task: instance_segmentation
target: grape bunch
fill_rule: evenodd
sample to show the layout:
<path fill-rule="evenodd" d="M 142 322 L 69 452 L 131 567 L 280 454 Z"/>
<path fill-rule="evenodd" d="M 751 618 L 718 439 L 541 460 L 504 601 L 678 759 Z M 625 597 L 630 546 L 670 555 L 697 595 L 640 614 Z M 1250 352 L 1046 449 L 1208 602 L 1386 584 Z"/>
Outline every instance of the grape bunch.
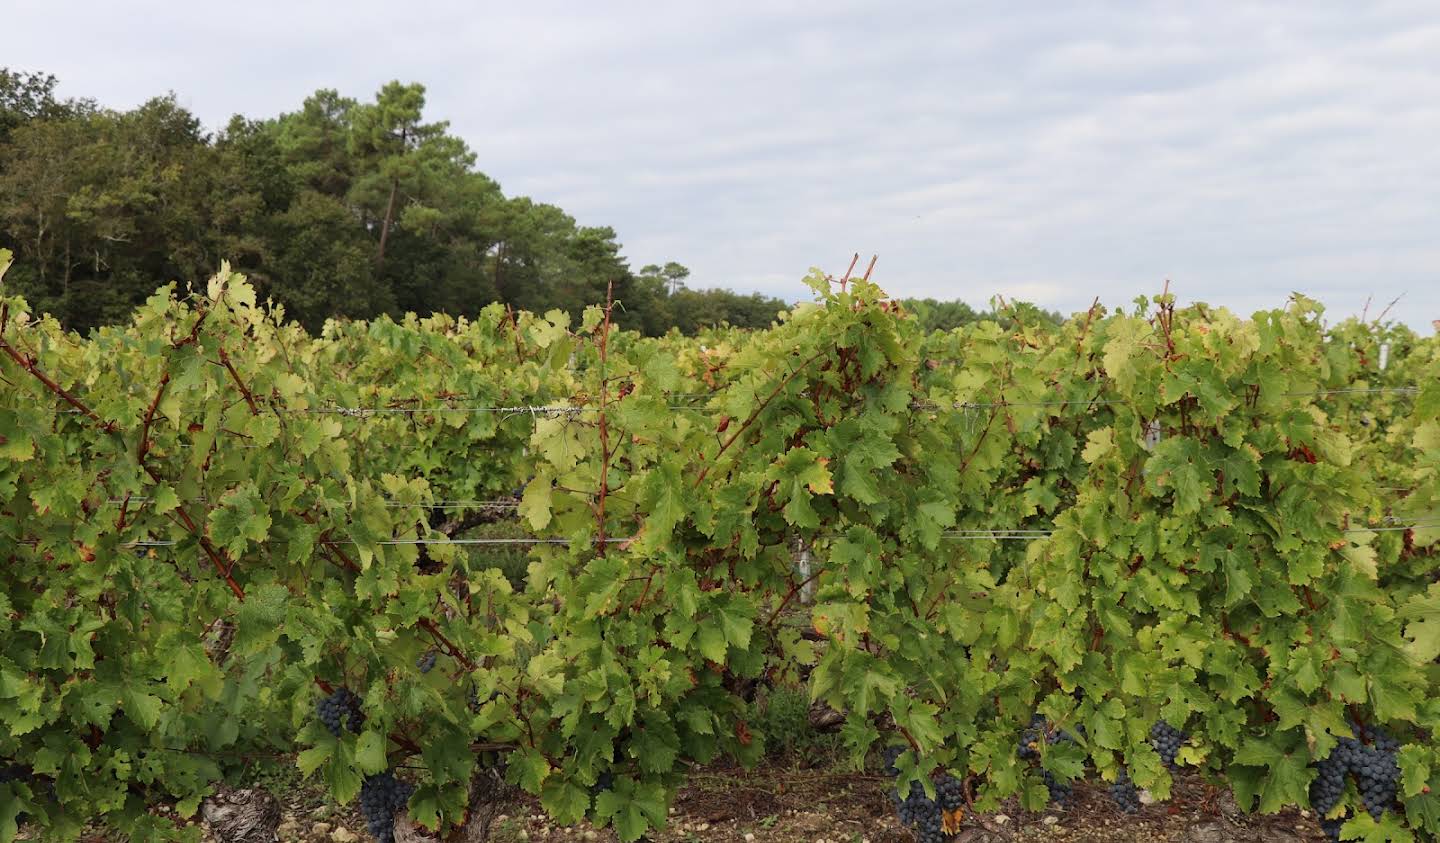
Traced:
<path fill-rule="evenodd" d="M 954 811 L 964 804 L 963 786 L 960 780 L 947 774 L 936 780 L 936 799 L 926 796 L 922 782 L 912 782 L 907 795 L 902 799 L 898 787 L 891 791 L 891 798 L 895 805 L 900 822 L 913 830 L 918 843 L 944 843 L 948 838 L 944 831 L 943 811 Z M 881 753 L 886 774 L 896 778 L 900 775 L 895 763 L 906 750 L 906 746 L 889 746 Z"/>
<path fill-rule="evenodd" d="M 1340 829 L 1349 815 L 1333 819 L 1326 817 L 1339 803 L 1344 791 L 1347 766 L 1342 753 L 1334 750 L 1328 757 L 1314 764 L 1317 774 L 1309 787 L 1309 797 L 1312 810 L 1316 812 L 1322 829 L 1330 841 L 1339 841 Z"/>
<path fill-rule="evenodd" d="M 31 770 L 24 766 L 16 764 L 0 764 L 0 784 L 11 782 L 20 782 L 28 780 L 31 774 Z"/>
<path fill-rule="evenodd" d="M 942 810 L 947 813 L 959 810 L 966 805 L 963 784 L 960 779 L 948 774 L 944 774 L 935 781 L 937 802 Z"/>
<path fill-rule="evenodd" d="M 362 784 L 359 798 L 362 814 L 366 822 L 368 831 L 378 843 L 394 843 L 394 815 L 406 805 L 414 789 L 410 783 L 396 779 L 392 769 L 382 773 L 366 777 Z"/>
<path fill-rule="evenodd" d="M 1037 714 L 1032 716 L 1029 726 L 1023 731 L 1018 746 L 1018 757 L 1022 760 L 1034 760 L 1040 757 L 1038 746 L 1045 737 L 1046 731 L 1046 722 L 1043 716 Z"/>
<path fill-rule="evenodd" d="M 1043 741 L 1048 744 L 1067 743 L 1075 743 L 1075 737 L 1067 731 L 1050 729 L 1043 715 L 1034 714 L 1029 725 L 1023 732 L 1018 747 L 1018 757 L 1022 760 L 1036 760 L 1040 758 L 1039 744 Z M 1050 803 L 1062 803 L 1069 798 L 1072 792 L 1071 784 L 1059 781 L 1049 770 L 1041 769 L 1041 775 L 1048 792 Z M 1083 728 L 1076 728 L 1083 736 Z"/>
<path fill-rule="evenodd" d="M 1189 738 L 1188 734 L 1172 726 L 1164 720 L 1160 720 L 1153 725 L 1150 732 L 1151 744 L 1167 768 L 1172 770 L 1176 768 L 1175 760 L 1180 748 Z"/>
<path fill-rule="evenodd" d="M 422 674 L 428 674 L 434 668 L 437 658 L 437 651 L 433 649 L 427 651 L 417 660 L 416 665 L 419 670 Z"/>
<path fill-rule="evenodd" d="M 603 771 L 598 775 L 595 783 L 591 785 L 589 791 L 592 799 L 598 797 L 601 793 L 612 790 L 615 782 L 615 777 L 613 772 L 607 769 Z"/>
<path fill-rule="evenodd" d="M 1139 810 L 1140 804 L 1138 792 L 1133 782 L 1128 775 L 1128 771 L 1122 768 L 1116 781 L 1109 786 L 1109 793 L 1113 801 L 1126 813 L 1134 813 Z"/>
<path fill-rule="evenodd" d="M 364 717 L 360 707 L 360 698 L 346 687 L 340 687 L 319 702 L 317 708 L 319 719 L 332 736 L 339 737 L 344 727 L 348 727 L 350 731 L 358 733 L 363 725 Z"/>
<path fill-rule="evenodd" d="M 1400 743 L 1381 727 L 1374 727 L 1364 730 L 1356 723 L 1350 722 L 1352 737 L 1341 738 L 1327 757 L 1313 764 L 1317 775 L 1308 788 L 1311 807 L 1320 816 L 1322 828 L 1331 840 L 1338 840 L 1340 828 L 1348 817 L 1348 810 L 1345 815 L 1332 820 L 1325 817 L 1339 804 L 1344 792 L 1347 775 L 1353 775 L 1365 809 L 1377 822 L 1394 803 L 1398 795 L 1400 772 L 1396 758 Z M 1360 737 L 1369 738 L 1370 744 L 1365 743 Z"/>
<path fill-rule="evenodd" d="M 1400 770 L 1393 751 L 1381 750 L 1377 744 L 1362 749 L 1358 763 L 1351 767 L 1366 811 L 1377 821 L 1395 803 L 1399 788 Z"/>
<path fill-rule="evenodd" d="M 886 748 L 881 755 L 884 763 L 883 770 L 885 774 L 893 778 L 899 776 L 899 771 L 895 766 L 895 762 L 905 751 L 905 747 L 896 745 Z"/>
<path fill-rule="evenodd" d="M 1072 795 L 1072 784 L 1058 781 L 1049 770 L 1042 770 L 1042 779 L 1047 789 L 1050 803 L 1062 804 Z"/>
<path fill-rule="evenodd" d="M 926 796 L 923 785 L 918 781 L 912 783 L 908 794 L 903 800 L 899 798 L 898 790 L 891 794 L 897 806 L 897 812 L 902 824 L 913 829 L 918 843 L 944 843 L 947 839 L 943 827 L 943 818 L 940 806 L 936 801 Z"/>
<path fill-rule="evenodd" d="M 1339 843 L 1341 829 L 1348 818 L 1348 812 L 1347 816 L 1331 819 L 1325 818 L 1320 820 L 1320 826 L 1327 839 L 1333 843 Z"/>

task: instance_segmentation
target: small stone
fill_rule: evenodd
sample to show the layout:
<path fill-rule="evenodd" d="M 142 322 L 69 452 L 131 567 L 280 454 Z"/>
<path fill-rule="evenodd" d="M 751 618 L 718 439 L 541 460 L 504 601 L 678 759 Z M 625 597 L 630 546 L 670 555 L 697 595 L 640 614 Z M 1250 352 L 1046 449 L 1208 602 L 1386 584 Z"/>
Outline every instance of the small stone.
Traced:
<path fill-rule="evenodd" d="M 330 833 L 330 840 L 334 843 L 355 843 L 358 839 L 357 835 L 343 826 L 338 826 Z"/>
<path fill-rule="evenodd" d="M 744 836 L 745 843 L 755 843 L 756 837 L 755 833 L 746 833 Z"/>
<path fill-rule="evenodd" d="M 1042 822 L 1044 825 L 1051 826 L 1055 825 L 1059 822 L 1058 818 L 1053 815 L 1048 815 L 1043 818 Z"/>
<path fill-rule="evenodd" d="M 704 832 L 709 830 L 710 826 L 708 823 L 702 822 L 695 827 L 696 832 Z"/>
<path fill-rule="evenodd" d="M 593 841 L 598 839 L 598 834 L 592 829 L 585 829 L 582 834 L 582 838 L 586 841 Z"/>
<path fill-rule="evenodd" d="M 1228 838 L 1225 829 L 1220 823 L 1213 821 L 1202 821 L 1191 826 L 1188 832 L 1188 840 L 1192 843 L 1224 843 Z"/>
<path fill-rule="evenodd" d="M 998 814 L 993 817 L 993 821 L 998 825 L 1004 825 L 1009 822 L 1010 818 L 1008 815 L 1002 814 Z"/>
<path fill-rule="evenodd" d="M 1144 805 L 1152 805 L 1157 801 L 1156 796 L 1147 789 L 1140 789 L 1138 792 L 1138 801 Z"/>
<path fill-rule="evenodd" d="M 521 827 L 515 834 L 515 839 L 521 843 L 529 840 L 530 836 L 529 831 Z"/>
<path fill-rule="evenodd" d="M 332 828 L 331 824 L 324 822 L 314 822 L 311 827 L 310 832 L 313 837 L 327 837 Z"/>

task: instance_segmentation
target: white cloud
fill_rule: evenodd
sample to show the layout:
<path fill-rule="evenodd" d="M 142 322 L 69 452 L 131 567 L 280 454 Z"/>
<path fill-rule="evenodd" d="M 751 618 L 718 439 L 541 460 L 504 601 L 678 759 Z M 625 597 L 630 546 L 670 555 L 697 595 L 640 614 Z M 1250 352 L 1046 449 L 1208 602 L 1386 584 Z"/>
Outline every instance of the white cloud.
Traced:
<path fill-rule="evenodd" d="M 1403 316 L 1422 329 L 1440 312 L 1440 81 L 1440 9 L 1427 0 L 1185 6 L 1141 0 L 1080 5 L 917 2 L 887 7 L 858 2 L 538 4 L 483 7 L 461 2 L 320 4 L 261 0 L 240 6 L 170 2 L 112 4 L 21 1 L 6 13 L 6 64 L 58 73 L 68 92 L 124 107 L 172 88 L 212 126 L 238 111 L 258 116 L 292 108 L 321 85 L 364 98 L 390 77 L 425 82 L 434 116 L 447 117 L 476 150 L 481 166 L 509 190 L 560 204 L 585 223 L 614 225 L 635 265 L 678 258 L 692 267 L 695 281 L 805 296 L 798 279 L 812 263 L 840 271 L 852 251 L 881 254 L 878 276 L 896 295 L 960 295 L 977 305 L 997 291 L 1065 310 L 1082 310 L 1094 295 L 1118 305 L 1171 279 L 1180 292 L 1245 311 L 1282 304 L 1293 289 L 1318 295 L 1340 313 L 1408 291 Z"/>

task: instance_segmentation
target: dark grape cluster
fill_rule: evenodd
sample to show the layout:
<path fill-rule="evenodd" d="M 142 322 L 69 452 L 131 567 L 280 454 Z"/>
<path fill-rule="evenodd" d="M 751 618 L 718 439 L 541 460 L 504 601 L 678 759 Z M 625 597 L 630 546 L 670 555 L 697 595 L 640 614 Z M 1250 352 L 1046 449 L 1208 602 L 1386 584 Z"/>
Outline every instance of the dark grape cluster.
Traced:
<path fill-rule="evenodd" d="M 1358 724 L 1351 722 L 1352 737 L 1340 738 L 1337 745 L 1327 757 L 1312 764 L 1317 773 L 1309 788 L 1310 805 L 1320 818 L 1322 828 L 1330 840 L 1339 840 L 1339 831 L 1349 814 L 1329 820 L 1325 817 L 1339 804 L 1344 792 L 1347 776 L 1353 775 L 1365 810 L 1377 821 L 1392 807 L 1398 795 L 1400 772 L 1396 757 L 1400 744 L 1380 726 L 1362 730 Z M 1369 738 L 1368 744 L 1361 738 Z"/>
<path fill-rule="evenodd" d="M 1377 821 L 1382 817 L 1385 811 L 1393 806 L 1398 795 L 1400 780 L 1400 771 L 1397 760 L 1398 743 L 1380 728 L 1372 728 L 1369 733 L 1372 743 L 1361 756 L 1357 765 L 1351 767 L 1366 810 Z"/>
<path fill-rule="evenodd" d="M 409 783 L 395 778 L 393 771 L 388 770 L 382 773 L 366 777 L 362 784 L 359 798 L 362 814 L 366 822 L 369 833 L 379 843 L 394 843 L 394 815 L 406 805 L 415 787 Z"/>
<path fill-rule="evenodd" d="M 918 781 L 912 783 L 908 794 L 903 800 L 899 798 L 898 790 L 891 795 L 897 806 L 897 813 L 902 824 L 912 829 L 918 843 L 945 843 L 947 837 L 944 832 L 942 811 L 938 803 L 926 795 L 923 785 Z"/>
<path fill-rule="evenodd" d="M 903 825 L 912 829 L 918 843 L 944 843 L 948 838 L 944 831 L 944 811 L 953 811 L 964 805 L 963 783 L 947 773 L 936 780 L 936 798 L 927 797 L 922 782 L 912 782 L 907 795 L 902 799 L 898 787 L 891 792 L 891 797 L 896 807 L 898 817 Z M 885 773 L 895 778 L 900 774 L 894 763 L 907 749 L 903 746 L 890 746 L 882 752 Z"/>
<path fill-rule="evenodd" d="M 0 784 L 11 782 L 19 782 L 28 780 L 31 774 L 31 770 L 24 766 L 16 764 L 0 764 Z"/>
<path fill-rule="evenodd" d="M 1066 782 L 1059 782 L 1049 770 L 1042 770 L 1042 779 L 1047 789 L 1050 803 L 1063 804 L 1072 795 L 1072 785 Z"/>
<path fill-rule="evenodd" d="M 1180 748 L 1189 738 L 1188 734 L 1172 726 L 1162 719 L 1154 724 L 1150 732 L 1151 744 L 1167 768 L 1174 770 L 1176 766 L 1175 760 Z"/>
<path fill-rule="evenodd" d="M 885 774 L 893 778 L 899 776 L 899 771 L 895 766 L 895 762 L 905 751 L 905 747 L 901 746 L 892 746 L 886 748 L 881 755 L 884 763 L 883 770 Z"/>
<path fill-rule="evenodd" d="M 340 687 L 319 702 L 317 708 L 319 718 L 327 730 L 335 737 L 339 737 L 343 728 L 348 727 L 350 731 L 358 733 L 363 725 L 364 717 L 360 707 L 360 698 L 346 687 Z"/>
<path fill-rule="evenodd" d="M 1340 839 L 1341 828 L 1347 820 L 1349 816 L 1332 819 L 1321 819 L 1319 824 L 1327 839 L 1335 843 L 1339 843 Z"/>
<path fill-rule="evenodd" d="M 1122 768 L 1116 781 L 1109 786 L 1109 793 L 1113 801 L 1126 813 L 1136 813 L 1140 808 L 1139 794 L 1126 769 Z"/>
<path fill-rule="evenodd" d="M 1043 716 L 1036 714 L 1032 718 L 1029 726 L 1023 731 L 1017 748 L 1019 758 L 1023 760 L 1036 760 L 1041 756 L 1038 748 L 1046 733 L 1046 723 Z"/>
<path fill-rule="evenodd" d="M 592 799 L 599 796 L 601 793 L 612 790 L 615 782 L 615 776 L 611 770 L 604 770 L 599 774 L 595 783 L 591 785 L 589 791 Z"/>
<path fill-rule="evenodd" d="M 1043 715 L 1035 714 L 1028 727 L 1023 731 L 1018 746 L 1018 757 L 1022 760 L 1032 761 L 1040 758 L 1039 746 L 1042 741 L 1048 744 L 1067 743 L 1075 743 L 1075 737 L 1067 731 L 1050 729 Z M 1073 791 L 1070 783 L 1059 781 L 1050 771 L 1042 769 L 1041 775 L 1048 792 L 1050 803 L 1062 803 L 1068 799 Z M 1083 736 L 1083 729 L 1077 728 Z"/>
<path fill-rule="evenodd" d="M 966 804 L 963 784 L 961 780 L 948 774 L 944 774 L 935 780 L 936 792 L 936 799 L 941 809 L 947 813 L 959 810 Z"/>
<path fill-rule="evenodd" d="M 437 650 L 431 649 L 420 656 L 416 663 L 417 667 L 422 674 L 428 674 L 435 666 L 437 659 Z"/>

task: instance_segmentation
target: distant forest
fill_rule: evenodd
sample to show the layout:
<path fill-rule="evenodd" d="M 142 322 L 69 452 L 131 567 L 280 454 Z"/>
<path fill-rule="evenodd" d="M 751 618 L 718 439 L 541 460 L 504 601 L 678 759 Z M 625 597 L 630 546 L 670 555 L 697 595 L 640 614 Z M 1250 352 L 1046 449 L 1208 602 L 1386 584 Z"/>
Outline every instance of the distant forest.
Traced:
<path fill-rule="evenodd" d="M 713 324 L 765 327 L 788 303 L 759 294 L 686 287 L 689 270 L 676 261 L 631 270 L 613 228 L 583 226 L 557 206 L 505 194 L 494 180 L 476 169 L 476 154 L 441 121 L 426 121 L 424 86 L 391 81 L 367 102 L 319 89 L 294 111 L 260 119 L 237 115 L 213 134 L 170 93 L 123 112 L 87 99 L 59 99 L 54 75 L 0 69 L 0 244 L 17 254 L 6 284 L 68 327 L 79 331 L 122 320 L 163 282 L 200 282 L 227 259 L 290 316 L 315 331 L 330 317 L 362 318 L 413 311 L 467 315 L 496 300 L 520 309 L 579 311 L 603 298 L 613 282 L 620 325 L 655 336 L 675 328 L 688 334 Z M 909 301 L 928 328 L 951 329 L 983 316 L 961 301 Z"/>

